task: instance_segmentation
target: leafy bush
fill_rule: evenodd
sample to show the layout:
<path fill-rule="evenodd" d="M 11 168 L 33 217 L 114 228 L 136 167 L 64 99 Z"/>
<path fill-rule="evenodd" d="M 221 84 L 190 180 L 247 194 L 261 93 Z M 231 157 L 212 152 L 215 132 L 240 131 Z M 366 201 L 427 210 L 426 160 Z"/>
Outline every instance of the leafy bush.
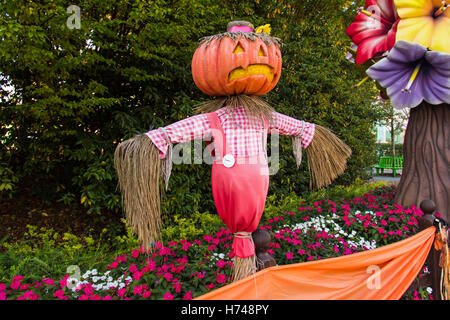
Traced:
<path fill-rule="evenodd" d="M 4 163 L 0 163 L 0 197 L 5 197 L 12 198 L 15 191 L 15 186 L 16 184 L 19 180 L 18 176 L 16 176 L 11 168 L 7 167 Z"/>
<path fill-rule="evenodd" d="M 377 159 L 383 156 L 392 156 L 392 148 L 391 144 L 386 143 L 377 143 L 376 148 Z M 395 152 L 397 157 L 402 157 L 403 155 L 403 144 L 395 144 Z"/>
<path fill-rule="evenodd" d="M 367 84 L 356 93 L 352 85 L 360 80 L 345 58 L 345 47 L 350 42 L 344 30 L 354 16 L 358 3 L 340 0 L 235 2 L 214 0 L 176 1 L 119 1 L 87 0 L 81 6 L 81 29 L 64 28 L 68 17 L 66 1 L 57 0 L 44 3 L 29 2 L 24 10 L 19 1 L 6 1 L 0 8 L 2 20 L 0 51 L 0 90 L 3 98 L 0 105 L 0 159 L 9 159 L 6 168 L 0 175 L 3 187 L 9 189 L 20 184 L 42 187 L 32 189 L 42 200 L 82 203 L 90 213 L 121 210 L 112 156 L 118 143 L 134 134 L 169 124 L 193 114 L 194 107 L 208 98 L 195 87 L 190 70 L 191 59 L 201 37 L 224 31 L 230 17 L 249 20 L 256 25 L 272 23 L 272 34 L 283 40 L 283 75 L 275 90 L 266 99 L 279 111 L 298 118 L 330 127 L 354 150 L 346 172 L 338 182 L 348 184 L 358 177 L 367 177 L 365 168 L 374 162 L 374 138 L 369 131 L 379 114 L 370 104 L 377 90 Z M 210 189 L 210 167 L 206 165 L 176 165 L 174 169 L 164 209 L 167 214 L 187 216 L 194 212 L 214 212 L 214 206 Z M 305 161 L 300 169 L 295 168 L 290 138 L 281 137 L 280 170 L 271 180 L 269 194 L 305 193 L 308 189 L 309 179 Z M 3 85 L 12 86 L 14 93 L 7 92 Z M 346 10 L 328 10 L 332 7 Z M 11 180 L 19 176 L 20 181 Z"/>

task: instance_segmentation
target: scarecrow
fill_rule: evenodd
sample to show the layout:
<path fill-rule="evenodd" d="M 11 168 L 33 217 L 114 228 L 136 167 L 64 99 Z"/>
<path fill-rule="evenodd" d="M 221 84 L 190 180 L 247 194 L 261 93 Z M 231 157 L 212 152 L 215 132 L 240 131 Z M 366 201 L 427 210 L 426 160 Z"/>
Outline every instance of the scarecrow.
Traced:
<path fill-rule="evenodd" d="M 282 62 L 279 39 L 271 36 L 269 24 L 256 29 L 247 21 L 233 21 L 228 24 L 227 32 L 202 38 L 192 60 L 192 72 L 194 81 L 200 90 L 216 99 L 209 101 L 198 108 L 198 114 L 161 128 L 138 135 L 119 144 L 115 153 L 115 163 L 127 221 L 145 248 L 150 249 L 152 241 L 158 238 L 161 226 L 160 207 L 162 177 L 167 188 L 171 169 L 173 144 L 199 139 L 211 142 L 209 146 L 214 159 L 211 176 L 213 197 L 219 216 L 234 235 L 233 245 L 234 263 L 234 281 L 256 272 L 255 248 L 252 240 L 252 232 L 256 230 L 263 212 L 269 184 L 269 171 L 266 150 L 267 134 L 275 130 L 280 134 L 293 136 L 294 155 L 298 166 L 301 162 L 302 149 L 306 149 L 312 186 L 318 188 L 328 185 L 343 172 L 352 150 L 327 128 L 300 120 L 278 113 L 260 97 L 275 87 L 281 75 Z"/>

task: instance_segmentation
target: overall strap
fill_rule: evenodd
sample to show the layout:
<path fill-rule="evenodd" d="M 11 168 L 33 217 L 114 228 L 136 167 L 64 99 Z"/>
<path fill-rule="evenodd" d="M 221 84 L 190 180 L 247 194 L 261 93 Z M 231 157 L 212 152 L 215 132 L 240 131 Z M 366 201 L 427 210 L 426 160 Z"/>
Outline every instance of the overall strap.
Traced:
<path fill-rule="evenodd" d="M 220 122 L 219 118 L 216 112 L 212 112 L 206 114 L 210 123 L 210 127 L 212 132 L 213 139 L 215 147 L 213 151 L 217 151 L 218 152 L 214 152 L 213 156 L 216 156 L 216 159 L 221 159 L 226 153 L 227 155 L 227 147 L 225 134 L 221 125 Z M 209 148 L 209 143 L 208 146 Z"/>

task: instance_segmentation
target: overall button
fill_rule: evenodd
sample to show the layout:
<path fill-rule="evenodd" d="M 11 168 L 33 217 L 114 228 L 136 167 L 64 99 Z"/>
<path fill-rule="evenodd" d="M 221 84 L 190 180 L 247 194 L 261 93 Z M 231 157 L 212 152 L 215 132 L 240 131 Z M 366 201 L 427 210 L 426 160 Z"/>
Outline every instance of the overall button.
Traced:
<path fill-rule="evenodd" d="M 233 155 L 231 154 L 227 154 L 223 157 L 222 161 L 223 165 L 227 168 L 231 168 L 235 163 L 235 159 Z"/>

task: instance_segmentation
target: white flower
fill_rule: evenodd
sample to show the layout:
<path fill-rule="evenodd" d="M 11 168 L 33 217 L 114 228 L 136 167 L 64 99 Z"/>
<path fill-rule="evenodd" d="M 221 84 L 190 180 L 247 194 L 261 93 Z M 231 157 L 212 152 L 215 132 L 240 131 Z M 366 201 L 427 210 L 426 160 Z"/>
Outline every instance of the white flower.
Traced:
<path fill-rule="evenodd" d="M 433 293 L 433 289 L 431 287 L 427 287 L 426 289 L 429 294 L 432 294 Z"/>
<path fill-rule="evenodd" d="M 97 269 L 93 269 L 91 272 L 91 274 L 95 276 L 96 274 L 97 276 L 97 271 L 98 273 Z"/>

